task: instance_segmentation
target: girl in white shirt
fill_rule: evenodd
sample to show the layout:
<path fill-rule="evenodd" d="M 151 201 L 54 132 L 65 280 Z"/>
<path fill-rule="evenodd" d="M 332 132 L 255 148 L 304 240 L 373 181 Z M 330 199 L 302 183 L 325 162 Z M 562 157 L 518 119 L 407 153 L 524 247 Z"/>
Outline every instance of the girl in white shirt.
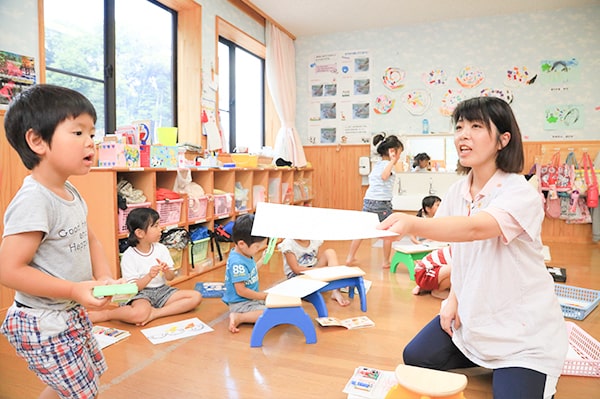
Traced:
<path fill-rule="evenodd" d="M 379 226 L 401 234 L 414 234 L 438 241 L 452 242 L 453 263 L 448 301 L 438 316 L 422 329 L 404 349 L 404 363 L 441 370 L 480 366 L 493 370 L 493 399 L 536 398 L 552 399 L 568 348 L 568 341 L 564 319 L 554 291 L 554 283 L 544 264 L 541 239 L 541 227 L 544 216 L 542 200 L 538 193 L 522 176 L 524 157 L 520 130 L 509 105 L 501 99 L 489 97 L 467 99 L 458 105 L 452 117 L 455 130 L 454 139 L 460 162 L 459 170 L 468 173 L 466 177 L 453 185 L 442 202 L 434 218 L 420 218 L 397 212 Z"/>
<path fill-rule="evenodd" d="M 149 208 L 136 208 L 128 214 L 126 224 L 130 233 L 128 239 L 129 246 L 122 255 L 121 266 L 122 277 L 128 282 L 137 284 L 139 292 L 122 306 L 98 311 L 90 311 L 90 320 L 94 323 L 103 322 L 109 320 L 117 320 L 142 326 L 157 318 L 184 313 L 196 308 L 202 300 L 201 294 L 194 290 L 181 290 L 166 284 L 176 276 L 173 267 L 174 263 L 166 246 L 159 242 L 162 233 L 162 229 L 159 224 L 159 215 L 156 210 Z"/>

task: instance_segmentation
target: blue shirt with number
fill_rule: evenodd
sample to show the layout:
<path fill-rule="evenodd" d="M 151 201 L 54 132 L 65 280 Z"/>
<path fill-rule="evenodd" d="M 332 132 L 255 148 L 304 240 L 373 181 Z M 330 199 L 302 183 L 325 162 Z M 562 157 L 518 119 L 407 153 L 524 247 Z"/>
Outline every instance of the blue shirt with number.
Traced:
<path fill-rule="evenodd" d="M 226 304 L 248 301 L 249 299 L 238 295 L 233 284 L 243 281 L 246 287 L 254 291 L 259 291 L 258 271 L 254 260 L 236 252 L 235 248 L 229 253 L 226 266 L 225 277 L 225 293 L 222 299 Z"/>

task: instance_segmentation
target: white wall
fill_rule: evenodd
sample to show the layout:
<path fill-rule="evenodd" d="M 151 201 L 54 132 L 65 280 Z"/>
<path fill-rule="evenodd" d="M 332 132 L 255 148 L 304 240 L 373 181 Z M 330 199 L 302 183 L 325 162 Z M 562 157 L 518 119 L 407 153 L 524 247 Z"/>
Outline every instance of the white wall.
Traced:
<path fill-rule="evenodd" d="M 421 79 L 421 74 L 434 68 L 443 68 L 449 77 L 447 86 L 432 89 L 432 105 L 423 116 L 413 116 L 396 101 L 396 107 L 387 115 L 376 115 L 371 111 L 371 132 L 386 131 L 390 133 L 421 133 L 421 120 L 428 118 L 431 131 L 449 131 L 449 118 L 441 115 L 438 110 L 443 93 L 449 88 L 461 88 L 453 79 L 465 65 L 477 65 L 486 73 L 486 80 L 477 88 L 463 90 L 467 96 L 476 96 L 483 87 L 504 88 L 506 69 L 515 66 L 525 66 L 536 71 L 542 60 L 559 60 L 575 58 L 581 63 L 581 80 L 560 92 L 550 92 L 549 87 L 537 82 L 533 85 L 512 89 L 514 93 L 513 109 L 521 127 L 525 140 L 536 141 L 552 140 L 554 131 L 544 130 L 544 110 L 548 104 L 582 104 L 584 109 L 584 128 L 578 130 L 562 131 L 568 140 L 581 140 L 600 139 L 600 111 L 596 109 L 600 103 L 600 5 L 538 13 L 456 20 L 433 24 L 395 27 L 318 36 L 301 37 L 296 40 L 297 85 L 298 83 L 296 126 L 304 144 L 308 144 L 308 111 L 309 107 L 308 70 L 311 56 L 328 52 L 351 50 L 371 50 L 371 103 L 381 93 L 399 99 L 400 93 L 392 92 L 383 86 L 381 77 L 387 67 L 399 67 L 407 72 L 406 89 L 426 88 Z"/>

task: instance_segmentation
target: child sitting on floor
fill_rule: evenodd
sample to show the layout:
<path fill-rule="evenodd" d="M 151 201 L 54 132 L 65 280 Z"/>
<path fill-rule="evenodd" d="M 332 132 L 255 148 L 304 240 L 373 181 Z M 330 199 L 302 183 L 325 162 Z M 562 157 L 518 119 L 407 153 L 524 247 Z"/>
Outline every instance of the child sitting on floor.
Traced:
<path fill-rule="evenodd" d="M 449 296 L 451 265 L 451 247 L 447 246 L 435 250 L 422 259 L 415 262 L 415 281 L 417 285 L 412 292 L 415 296 L 427 292 L 431 292 L 431 295 L 437 298 L 445 299 Z"/>
<path fill-rule="evenodd" d="M 314 267 L 331 266 L 339 265 L 336 252 L 332 249 L 322 249 L 323 240 L 310 240 L 292 239 L 286 238 L 277 246 L 284 258 L 284 273 L 288 279 L 292 278 L 306 270 Z M 335 300 L 342 306 L 348 306 L 351 302 L 343 296 L 339 289 L 332 290 L 331 298 Z"/>
<path fill-rule="evenodd" d="M 115 308 L 96 311 L 90 310 L 89 315 L 91 322 L 96 323 L 111 320 L 117 320 L 142 326 L 158 318 L 185 313 L 196 308 L 200 304 L 202 297 L 198 291 L 186 289 L 178 289 L 166 283 L 175 277 L 174 263 L 167 247 L 159 242 L 162 234 L 162 229 L 159 224 L 159 213 L 151 208 L 136 208 L 127 215 L 126 225 L 130 233 L 128 239 L 129 246 L 123 254 L 121 261 L 121 269 L 123 278 L 129 282 L 137 284 L 139 292 L 123 305 Z"/>
<path fill-rule="evenodd" d="M 262 264 L 262 258 L 255 262 L 254 257 L 265 245 L 267 238 L 251 235 L 254 219 L 254 214 L 246 214 L 236 218 L 232 231 L 232 238 L 235 246 L 229 254 L 225 271 L 225 293 L 222 299 L 229 307 L 230 315 L 229 332 L 236 333 L 240 331 L 238 326 L 243 323 L 255 323 L 262 314 L 266 308 L 265 303 L 267 293 L 259 291 L 259 280 L 257 264 Z"/>

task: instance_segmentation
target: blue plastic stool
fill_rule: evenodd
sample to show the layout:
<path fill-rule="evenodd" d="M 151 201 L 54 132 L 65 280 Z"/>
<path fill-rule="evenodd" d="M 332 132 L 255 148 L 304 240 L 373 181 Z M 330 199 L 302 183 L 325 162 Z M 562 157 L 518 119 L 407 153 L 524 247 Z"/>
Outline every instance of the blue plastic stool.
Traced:
<path fill-rule="evenodd" d="M 261 347 L 266 333 L 274 327 L 283 324 L 290 324 L 299 328 L 304 334 L 307 344 L 312 344 L 316 343 L 316 331 L 312 320 L 302 307 L 300 298 L 269 294 L 266 300 L 266 309 L 256 322 L 251 335 L 250 347 Z"/>
<path fill-rule="evenodd" d="M 367 307 L 366 294 L 364 284 L 363 276 L 357 276 L 330 281 L 326 286 L 303 298 L 305 300 L 311 303 L 315 308 L 319 317 L 328 317 L 328 311 L 322 293 L 323 292 L 329 291 L 346 287 L 349 287 L 349 297 L 354 298 L 354 287 L 359 291 L 358 292 L 361 304 L 361 310 L 366 313 Z"/>

